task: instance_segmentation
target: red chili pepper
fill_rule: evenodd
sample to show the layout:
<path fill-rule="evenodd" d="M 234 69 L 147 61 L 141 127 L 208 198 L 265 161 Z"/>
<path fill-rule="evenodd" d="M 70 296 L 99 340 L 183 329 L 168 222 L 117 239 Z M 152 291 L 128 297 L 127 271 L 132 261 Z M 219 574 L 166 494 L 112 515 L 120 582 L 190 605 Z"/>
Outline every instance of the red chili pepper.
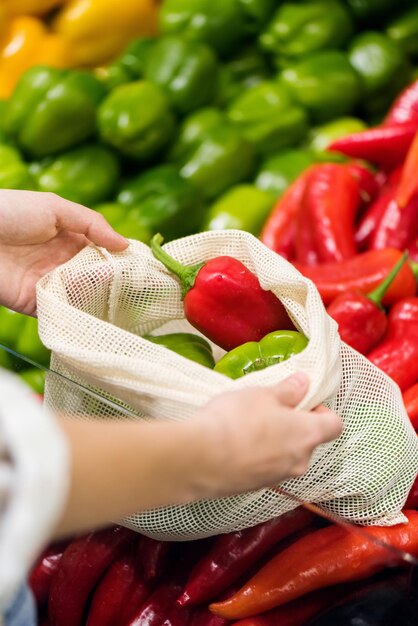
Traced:
<path fill-rule="evenodd" d="M 320 261 L 325 262 L 341 261 L 355 256 L 357 252 L 354 240 L 354 219 L 356 210 L 360 203 L 359 188 L 358 182 L 344 165 L 333 163 L 325 163 L 312 167 L 303 198 L 303 204 L 310 219 L 313 236 Z"/>
<path fill-rule="evenodd" d="M 305 276 L 314 282 L 322 298 L 325 305 L 329 305 L 336 296 L 344 292 L 357 290 L 366 294 L 376 288 L 387 275 L 402 256 L 402 252 L 393 248 L 368 251 L 357 255 L 353 258 L 340 262 L 322 264 L 315 267 L 311 267 L 294 262 L 295 267 Z M 384 306 L 390 305 L 402 298 L 416 295 L 417 287 L 415 276 L 410 264 L 406 263 L 401 270 L 387 291 L 382 302 Z"/>
<path fill-rule="evenodd" d="M 164 264 L 170 272 L 174 273 L 181 280 L 185 317 L 190 323 L 212 341 L 227 351 L 249 341 L 258 341 L 268 333 L 278 329 L 295 329 L 282 303 L 272 292 L 262 288 L 256 275 L 237 259 L 229 256 L 221 256 L 194 266 L 185 266 L 171 257 L 161 248 L 162 236 L 158 234 L 152 238 L 151 246 L 154 256 Z"/>
<path fill-rule="evenodd" d="M 325 589 L 315 592 L 267 612 L 260 615 L 245 618 L 234 623 L 230 626 L 306 626 L 308 620 L 317 615 L 320 611 L 341 598 L 347 593 L 347 587 L 345 584 L 343 587 L 339 586 L 335 588 Z"/>
<path fill-rule="evenodd" d="M 416 134 L 408 152 L 402 172 L 401 178 L 398 189 L 396 199 L 401 208 L 406 208 L 416 194 L 418 194 L 418 179 L 417 175 L 418 169 L 418 131 Z"/>
<path fill-rule="evenodd" d="M 418 196 L 409 200 L 408 204 L 404 207 L 400 206 L 394 197 L 389 201 L 381 218 L 370 238 L 369 249 L 375 249 L 392 247 L 404 250 L 411 240 L 418 236 Z"/>
<path fill-rule="evenodd" d="M 387 549 L 373 542 L 368 538 L 342 526 L 331 525 L 316 531 L 302 538 L 274 557 L 263 567 L 234 595 L 223 602 L 210 605 L 210 609 L 216 614 L 226 618 L 233 619 L 248 617 L 284 604 L 315 590 L 340 583 L 364 579 L 397 562 L 395 557 L 391 558 Z M 418 556 L 418 511 L 403 511 L 410 523 L 387 527 L 368 527 L 367 533 L 375 538 L 403 551 Z"/>
<path fill-rule="evenodd" d="M 408 253 L 409 257 L 414 264 L 418 263 L 418 238 L 410 242 L 406 249 Z"/>
<path fill-rule="evenodd" d="M 122 527 L 117 526 L 111 528 L 91 533 L 73 541 L 63 553 L 58 570 L 52 581 L 49 600 L 48 611 L 52 626 L 78 626 L 82 624 L 87 600 L 92 590 L 107 568 L 119 555 L 121 551 L 132 538 L 133 533 Z"/>
<path fill-rule="evenodd" d="M 384 125 L 389 125 L 400 124 L 410 122 L 416 122 L 418 131 L 418 79 L 405 88 L 398 96 L 390 108 L 384 120 Z"/>
<path fill-rule="evenodd" d="M 405 298 L 394 304 L 389 313 L 387 331 L 383 341 L 373 350 L 368 355 L 369 360 L 382 370 L 396 382 L 403 391 L 418 381 L 418 297 L 414 298 Z"/>
<path fill-rule="evenodd" d="M 181 607 L 175 603 L 170 609 L 166 618 L 162 623 L 162 626 L 189 626 L 191 622 L 193 615 L 193 610 L 189 607 Z"/>
<path fill-rule="evenodd" d="M 309 266 L 316 266 L 319 262 L 319 257 L 314 236 L 312 225 L 311 218 L 306 206 L 302 203 L 299 213 L 295 220 L 294 239 L 294 245 L 296 261 Z"/>
<path fill-rule="evenodd" d="M 300 211 L 302 200 L 310 170 L 310 167 L 290 185 L 273 208 L 263 227 L 260 236 L 260 240 L 268 247 L 288 259 L 293 258 L 293 248 L 292 244 L 295 227 L 295 221 Z"/>
<path fill-rule="evenodd" d="M 415 430 L 418 431 L 418 383 L 417 383 L 406 389 L 403 393 L 403 399 L 406 411 Z"/>
<path fill-rule="evenodd" d="M 129 546 L 129 550 L 113 562 L 100 582 L 94 594 L 86 626 L 125 626 L 141 607 L 149 595 L 149 589 L 143 578 L 137 563 L 134 546 Z"/>
<path fill-rule="evenodd" d="M 303 508 L 298 508 L 276 518 L 244 530 L 221 535 L 216 539 L 209 550 L 197 564 L 191 573 L 182 594 L 177 602 L 181 605 L 197 604 L 211 600 L 225 591 L 277 543 L 286 537 L 311 524 L 314 518 L 313 514 Z"/>
<path fill-rule="evenodd" d="M 355 242 L 359 250 L 364 250 L 369 248 L 371 240 L 378 226 L 387 210 L 390 203 L 394 201 L 396 190 L 391 187 L 386 187 L 381 193 L 367 209 L 363 216 L 356 227 L 354 236 Z"/>
<path fill-rule="evenodd" d="M 380 180 L 374 172 L 372 172 L 370 168 L 360 162 L 353 161 L 344 165 L 346 169 L 347 169 L 357 182 L 359 191 L 359 194 L 363 204 L 368 204 L 374 200 L 379 195 L 382 185 Z"/>
<path fill-rule="evenodd" d="M 44 552 L 35 564 L 31 571 L 29 578 L 29 584 L 35 599 L 38 608 L 44 607 L 48 600 L 52 579 L 58 569 L 59 563 L 63 553 L 69 542 L 52 545 Z"/>
<path fill-rule="evenodd" d="M 206 608 L 197 608 L 191 621 L 190 626 L 228 626 L 230 623 L 230 621 L 215 615 Z"/>
<path fill-rule="evenodd" d="M 409 492 L 407 500 L 405 504 L 405 509 L 418 509 L 418 474 Z"/>
<path fill-rule="evenodd" d="M 161 626 L 166 618 L 168 613 L 175 605 L 175 601 L 182 589 L 182 582 L 175 578 L 160 583 L 155 590 L 132 619 L 125 626 Z"/>
<path fill-rule="evenodd" d="M 332 301 L 327 310 L 328 314 L 338 323 L 340 337 L 343 341 L 362 354 L 366 354 L 376 346 L 384 336 L 388 323 L 387 317 L 381 303 L 385 294 L 407 259 L 407 254 L 404 254 L 381 283 L 373 291 L 366 295 L 358 291 L 349 291 L 339 295 Z"/>
<path fill-rule="evenodd" d="M 328 146 L 328 150 L 340 152 L 350 157 L 354 158 L 363 159 L 379 166 L 386 170 L 391 170 L 402 162 L 406 156 L 417 130 L 417 122 L 410 122 L 401 125 L 385 126 L 379 126 L 348 135 L 333 142 Z"/>
<path fill-rule="evenodd" d="M 171 542 L 167 541 L 156 540 L 145 536 L 141 536 L 139 551 L 139 559 L 142 566 L 143 575 L 147 581 L 151 581 L 162 576 L 165 570 L 166 565 L 167 565 L 169 552 L 172 545 Z"/>

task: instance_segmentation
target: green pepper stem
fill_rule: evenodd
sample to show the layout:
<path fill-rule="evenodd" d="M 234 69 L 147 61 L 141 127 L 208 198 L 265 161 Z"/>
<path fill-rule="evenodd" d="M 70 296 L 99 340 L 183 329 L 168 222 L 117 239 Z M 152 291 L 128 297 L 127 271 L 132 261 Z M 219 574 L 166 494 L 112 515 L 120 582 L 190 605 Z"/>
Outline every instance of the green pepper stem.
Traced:
<path fill-rule="evenodd" d="M 205 264 L 204 262 L 191 266 L 184 265 L 177 261 L 161 248 L 164 238 L 160 233 L 155 234 L 151 240 L 150 245 L 153 255 L 172 273 L 176 275 L 180 280 L 182 289 L 182 300 L 187 293 L 194 285 L 198 272 Z"/>
<path fill-rule="evenodd" d="M 375 303 L 377 306 L 381 307 L 381 303 L 387 291 L 394 280 L 407 260 L 408 256 L 408 252 L 406 250 L 405 252 L 385 278 L 374 290 L 367 295 L 368 299 Z"/>
<path fill-rule="evenodd" d="M 414 262 L 410 260 L 409 259 L 409 264 L 414 275 L 417 280 L 418 280 L 418 262 Z"/>

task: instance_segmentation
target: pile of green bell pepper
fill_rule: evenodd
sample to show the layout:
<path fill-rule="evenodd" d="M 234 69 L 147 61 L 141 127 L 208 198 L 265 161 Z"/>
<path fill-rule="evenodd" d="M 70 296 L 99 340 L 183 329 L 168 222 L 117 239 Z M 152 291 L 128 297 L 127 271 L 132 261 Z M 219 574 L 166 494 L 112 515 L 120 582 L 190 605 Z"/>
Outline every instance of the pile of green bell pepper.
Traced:
<path fill-rule="evenodd" d="M 0 101 L 0 187 L 48 191 L 97 209 L 122 235 L 148 243 L 156 232 L 162 232 L 166 241 L 206 229 L 240 228 L 257 235 L 275 201 L 304 169 L 314 162 L 341 159 L 338 154 L 326 152 L 330 141 L 379 122 L 398 90 L 418 76 L 418 8 L 415 0 L 290 0 L 278 3 L 273 0 L 165 0 L 160 6 L 160 36 L 137 38 L 109 65 L 91 70 L 58 69 L 44 66 L 31 68 L 21 77 L 9 101 Z M 9 328 L 16 346 L 23 329 Z"/>

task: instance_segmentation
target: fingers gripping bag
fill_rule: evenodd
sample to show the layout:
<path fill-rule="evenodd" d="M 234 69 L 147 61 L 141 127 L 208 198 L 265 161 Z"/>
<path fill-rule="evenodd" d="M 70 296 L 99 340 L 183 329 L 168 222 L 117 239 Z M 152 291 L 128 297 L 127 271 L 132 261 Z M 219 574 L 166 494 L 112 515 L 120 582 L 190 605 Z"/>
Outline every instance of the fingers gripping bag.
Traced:
<path fill-rule="evenodd" d="M 235 257 L 257 276 L 262 288 L 271 291 L 283 304 L 296 328 L 308 338 L 307 347 L 289 359 L 234 380 L 147 339 L 145 335 L 169 332 L 198 332 L 185 320 L 180 282 L 154 255 L 147 245 L 133 240 L 126 251 L 114 254 L 91 245 L 40 280 L 37 287 L 37 299 L 40 336 L 52 353 L 51 367 L 65 376 L 47 376 L 45 400 L 51 409 L 67 415 L 106 420 L 192 420 L 198 409 L 217 393 L 246 387 L 274 385 L 296 371 L 306 371 L 310 380 L 309 390 L 299 407 L 310 410 L 322 402 L 340 415 L 345 426 L 339 439 L 316 448 L 305 475 L 280 483 L 284 490 L 306 501 L 318 503 L 330 512 L 350 522 L 366 525 L 390 525 L 406 521 L 401 511 L 418 470 L 418 445 L 416 435 L 405 412 L 399 389 L 383 372 L 340 340 L 336 323 L 326 312 L 316 287 L 289 263 L 248 233 L 234 230 L 200 233 L 170 242 L 162 248 L 183 265 L 195 265 L 223 255 Z M 154 509 L 129 516 L 122 523 L 150 536 L 166 540 L 185 540 L 204 537 L 252 526 L 295 508 L 295 501 L 269 488 L 234 496 Z M 119 402 L 111 406 L 69 383 L 67 378 Z M 215 357 L 219 359 L 225 352 L 213 345 Z"/>

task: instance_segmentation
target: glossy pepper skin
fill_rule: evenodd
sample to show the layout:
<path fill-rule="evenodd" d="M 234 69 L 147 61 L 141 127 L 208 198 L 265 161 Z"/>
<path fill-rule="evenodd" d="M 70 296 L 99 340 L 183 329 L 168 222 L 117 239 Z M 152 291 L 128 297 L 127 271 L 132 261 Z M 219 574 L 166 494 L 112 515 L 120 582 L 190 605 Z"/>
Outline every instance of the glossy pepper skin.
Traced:
<path fill-rule="evenodd" d="M 418 163 L 418 129 L 407 154 L 405 162 L 402 168 L 400 181 L 396 195 L 396 200 L 403 213 L 404 212 L 408 213 L 408 208 L 413 202 L 417 200 L 416 196 L 418 195 L 418 184 L 416 174 Z M 415 232 L 411 234 L 414 236 Z"/>
<path fill-rule="evenodd" d="M 178 602 L 182 605 L 192 605 L 204 603 L 213 599 L 223 593 L 262 558 L 275 544 L 296 532 L 308 527 L 315 517 L 308 510 L 301 508 L 297 508 L 276 518 L 246 529 L 218 536 L 208 551 L 195 566 L 190 575 Z"/>
<path fill-rule="evenodd" d="M 97 79 L 90 73 L 74 70 L 61 70 L 42 66 L 29 69 L 20 79 L 9 102 L 5 116 L 4 124 L 5 132 L 25 151 L 35 157 L 41 157 L 65 150 L 91 137 L 96 129 L 96 118 L 97 108 L 105 94 L 105 89 Z"/>
<path fill-rule="evenodd" d="M 214 367 L 215 363 L 211 346 L 204 338 L 192 333 L 173 333 L 169 334 L 154 336 L 147 335 L 146 338 L 153 343 L 164 346 L 169 349 L 193 361 L 211 369 Z M 163 551 L 169 548 L 169 542 L 160 542 L 154 546 L 158 546 Z M 151 543 L 149 547 L 155 544 Z"/>
<path fill-rule="evenodd" d="M 418 298 L 405 298 L 395 303 L 389 312 L 388 321 L 388 328 L 383 341 L 373 350 L 368 355 L 369 360 L 382 370 L 396 382 L 403 392 L 418 381 Z"/>
<path fill-rule="evenodd" d="M 331 142 L 328 148 L 331 151 L 336 151 L 353 158 L 366 160 L 379 166 L 383 169 L 390 171 L 402 163 L 406 156 L 417 131 L 417 122 L 413 121 L 403 124 L 380 126 L 372 128 L 346 136 Z"/>
<path fill-rule="evenodd" d="M 239 378 L 252 372 L 258 371 L 275 364 L 280 363 L 288 359 L 304 350 L 308 343 L 308 339 L 299 332 L 290 330 L 286 331 L 277 330 L 270 333 L 265 336 L 258 342 L 247 342 L 226 353 L 215 365 L 214 370 L 227 376 L 233 379 Z"/>
<path fill-rule="evenodd" d="M 109 565 L 118 557 L 120 553 L 132 539 L 132 532 L 124 528 L 117 526 L 112 528 L 90 533 L 73 541 L 67 548 L 62 556 L 58 570 L 52 582 L 48 607 L 48 613 L 52 626 L 81 626 L 87 600 L 91 592 Z"/>
<path fill-rule="evenodd" d="M 391 125 L 402 124 L 408 122 L 416 122 L 417 127 L 418 129 L 418 79 L 406 87 L 398 96 L 390 108 L 384 120 L 384 125 Z"/>
<path fill-rule="evenodd" d="M 219 69 L 219 65 L 213 50 L 204 43 L 186 40 L 180 37 L 171 36 L 160 38 L 149 52 L 145 68 L 145 78 L 160 87 L 164 90 L 173 108 L 181 114 L 186 114 L 213 101 L 216 93 Z"/>
<path fill-rule="evenodd" d="M 289 95 L 288 90 L 277 82 L 271 81 L 265 81 L 249 89 L 235 99 L 231 104 L 228 110 L 228 118 L 253 145 L 259 154 L 267 154 L 279 149 L 295 145 L 301 141 L 307 133 L 308 121 L 305 110 L 293 102 Z"/>
<path fill-rule="evenodd" d="M 221 64 L 215 101 L 216 105 L 222 107 L 227 105 L 243 92 L 268 79 L 270 73 L 270 69 L 266 58 L 256 46 L 252 45 L 248 45 L 241 48 L 224 63 Z"/>
<path fill-rule="evenodd" d="M 122 84 L 134 81 L 144 77 L 146 64 L 150 53 L 157 40 L 155 37 L 140 37 L 129 43 L 120 56 L 116 58 L 113 62 L 107 65 L 96 68 L 96 75 L 105 85 L 110 91 Z"/>
<path fill-rule="evenodd" d="M 302 4 L 295 2 L 285 2 L 278 9 L 259 38 L 260 45 L 266 52 L 275 56 L 291 58 L 306 56 L 320 50 L 343 47 L 353 33 L 353 23 L 350 13 L 344 3 L 337 0 L 311 0 Z"/>
<path fill-rule="evenodd" d="M 185 266 L 168 255 L 161 247 L 163 239 L 160 235 L 155 235 L 150 243 L 154 256 L 164 264 L 167 269 L 178 277 L 181 283 L 185 318 L 209 339 L 226 350 L 230 350 L 248 341 L 258 341 L 277 328 L 290 329 L 294 327 L 281 302 L 271 291 L 263 290 L 255 274 L 242 263 L 233 257 L 225 256 L 216 257 L 195 266 Z"/>
<path fill-rule="evenodd" d="M 212 107 L 204 107 L 184 118 L 178 129 L 176 137 L 168 152 L 168 159 L 176 164 L 184 164 L 205 138 L 208 132 L 222 124 L 226 118 L 224 114 L 220 109 Z"/>
<path fill-rule="evenodd" d="M 42 161 L 31 164 L 30 171 L 39 191 L 46 191 L 55 193 L 67 199 L 89 206 L 107 200 L 115 189 L 119 176 L 119 162 L 114 152 L 103 146 L 92 144 L 75 148 L 58 156 L 48 157 Z"/>
<path fill-rule="evenodd" d="M 317 252 L 321 262 L 336 262 L 354 257 L 357 252 L 354 237 L 354 221 L 356 212 L 360 203 L 359 188 L 357 182 L 349 170 L 342 165 L 331 163 L 312 166 L 302 201 L 309 219 Z"/>
<path fill-rule="evenodd" d="M 162 34 L 176 34 L 188 39 L 202 41 L 208 44 L 222 56 L 226 56 L 232 52 L 250 35 L 259 31 L 269 18 L 275 7 L 275 0 L 166 0 L 160 9 L 160 26 Z"/>
<path fill-rule="evenodd" d="M 384 113 L 392 100 L 407 83 L 409 76 L 409 65 L 405 53 L 388 37 L 382 33 L 374 31 L 367 31 L 359 34 L 351 40 L 348 52 L 348 57 L 351 64 L 362 78 L 364 93 L 361 106 L 368 115 Z"/>
<path fill-rule="evenodd" d="M 258 235 L 268 215 L 273 204 L 273 197 L 268 193 L 259 189 L 253 185 L 246 184 L 233 187 L 220 197 L 216 201 L 208 210 L 202 226 L 202 230 L 214 230 L 237 229 L 249 232 L 256 236 Z"/>
<path fill-rule="evenodd" d="M 145 582 L 137 562 L 134 546 L 131 546 L 129 550 L 114 561 L 106 572 L 95 590 L 85 626 L 125 626 L 146 600 L 150 593 L 148 586 Z"/>
<path fill-rule="evenodd" d="M 144 578 L 148 582 L 157 580 L 164 574 L 169 562 L 169 555 L 172 544 L 168 541 L 156 540 L 143 535 L 140 539 L 138 556 Z M 165 337 L 170 337 L 170 335 L 166 335 Z"/>
<path fill-rule="evenodd" d="M 35 182 L 29 172 L 28 166 L 23 160 L 21 155 L 17 149 L 5 144 L 0 144 L 0 189 L 18 189 L 35 190 L 36 188 Z"/>
<path fill-rule="evenodd" d="M 406 411 L 411 421 L 411 423 L 415 430 L 418 431 L 418 382 L 409 387 L 403 392 L 403 399 Z"/>
<path fill-rule="evenodd" d="M 38 610 L 46 606 L 48 600 L 52 579 L 58 569 L 60 561 L 66 545 L 61 543 L 48 547 L 34 565 L 30 573 L 28 583 L 35 599 Z"/>
<path fill-rule="evenodd" d="M 313 267 L 306 266 L 299 263 L 295 264 L 299 271 L 314 282 L 319 291 L 325 305 L 329 305 L 336 296 L 349 290 L 359 290 L 364 293 L 368 293 L 377 287 L 379 283 L 383 280 L 402 256 L 402 252 L 393 248 L 368 251 L 342 262 L 326 263 Z M 396 303 L 400 299 L 415 295 L 417 290 L 416 279 L 410 265 L 406 263 L 392 283 L 383 299 L 382 304 L 386 306 Z"/>
<path fill-rule="evenodd" d="M 260 239 L 265 245 L 286 258 L 290 259 L 294 257 L 294 243 L 296 228 L 296 221 L 301 210 L 302 202 L 310 172 L 308 168 L 288 187 L 284 193 L 278 200 L 274 206 L 264 225 L 260 234 Z"/>
<path fill-rule="evenodd" d="M 404 207 L 400 206 L 396 199 L 397 194 L 396 192 L 393 198 L 388 202 L 370 238 L 369 249 L 378 249 L 391 247 L 403 250 L 418 236 L 418 196 L 412 197 Z"/>
<path fill-rule="evenodd" d="M 330 525 L 303 537 L 281 552 L 265 565 L 232 597 L 221 603 L 214 603 L 210 607 L 214 613 L 230 619 L 248 617 L 284 604 L 315 590 L 336 584 L 364 579 L 380 571 L 391 564 L 387 550 L 364 537 L 341 526 Z M 418 555 L 418 511 L 404 511 L 409 523 L 388 527 L 368 527 L 368 534 L 414 555 Z"/>
<path fill-rule="evenodd" d="M 140 36 L 152 36 L 157 34 L 158 4 L 153 0 L 122 0 L 110 3 L 106 0 L 68 0 L 52 21 L 52 29 L 67 42 L 73 52 L 74 62 L 77 66 L 96 66 L 109 61 L 122 52 L 125 45 L 134 38 Z"/>
<path fill-rule="evenodd" d="M 118 193 L 117 201 L 136 215 L 141 222 L 152 232 L 161 232 L 166 239 L 172 239 L 196 232 L 200 227 L 203 217 L 203 200 L 199 192 L 186 180 L 179 175 L 178 168 L 169 164 L 163 164 L 146 170 L 134 178 L 125 182 Z"/>
<path fill-rule="evenodd" d="M 306 108 L 317 122 L 324 122 L 339 116 L 351 113 L 362 96 L 362 86 L 360 78 L 350 64 L 347 57 L 343 52 L 330 50 L 317 52 L 305 58 L 291 63 L 280 73 L 279 78 L 288 88 L 292 96 L 302 107 Z"/>
<path fill-rule="evenodd" d="M 205 198 L 211 199 L 219 195 L 235 184 L 247 179 L 255 168 L 255 155 L 253 146 L 248 140 L 244 138 L 238 130 L 229 123 L 224 123 L 209 129 L 196 144 L 185 159 L 180 170 L 180 175 L 201 191 Z"/>
<path fill-rule="evenodd" d="M 406 261 L 408 255 L 404 255 L 396 264 L 389 274 L 373 292 L 366 294 L 360 292 L 348 291 L 336 297 L 327 308 L 328 313 L 338 324 L 338 328 L 341 339 L 346 343 L 359 352 L 366 355 L 376 346 L 383 337 L 386 331 L 388 322 L 386 314 L 381 305 L 382 300 L 387 290 Z"/>
<path fill-rule="evenodd" d="M 330 121 L 324 124 L 311 128 L 308 135 L 308 147 L 316 153 L 321 153 L 315 156 L 321 156 L 322 151 L 326 150 L 331 142 L 352 133 L 361 131 L 366 129 L 366 124 L 361 120 L 355 117 L 345 116 Z M 326 153 L 322 156 L 324 160 L 332 160 L 335 155 L 331 153 Z"/>

